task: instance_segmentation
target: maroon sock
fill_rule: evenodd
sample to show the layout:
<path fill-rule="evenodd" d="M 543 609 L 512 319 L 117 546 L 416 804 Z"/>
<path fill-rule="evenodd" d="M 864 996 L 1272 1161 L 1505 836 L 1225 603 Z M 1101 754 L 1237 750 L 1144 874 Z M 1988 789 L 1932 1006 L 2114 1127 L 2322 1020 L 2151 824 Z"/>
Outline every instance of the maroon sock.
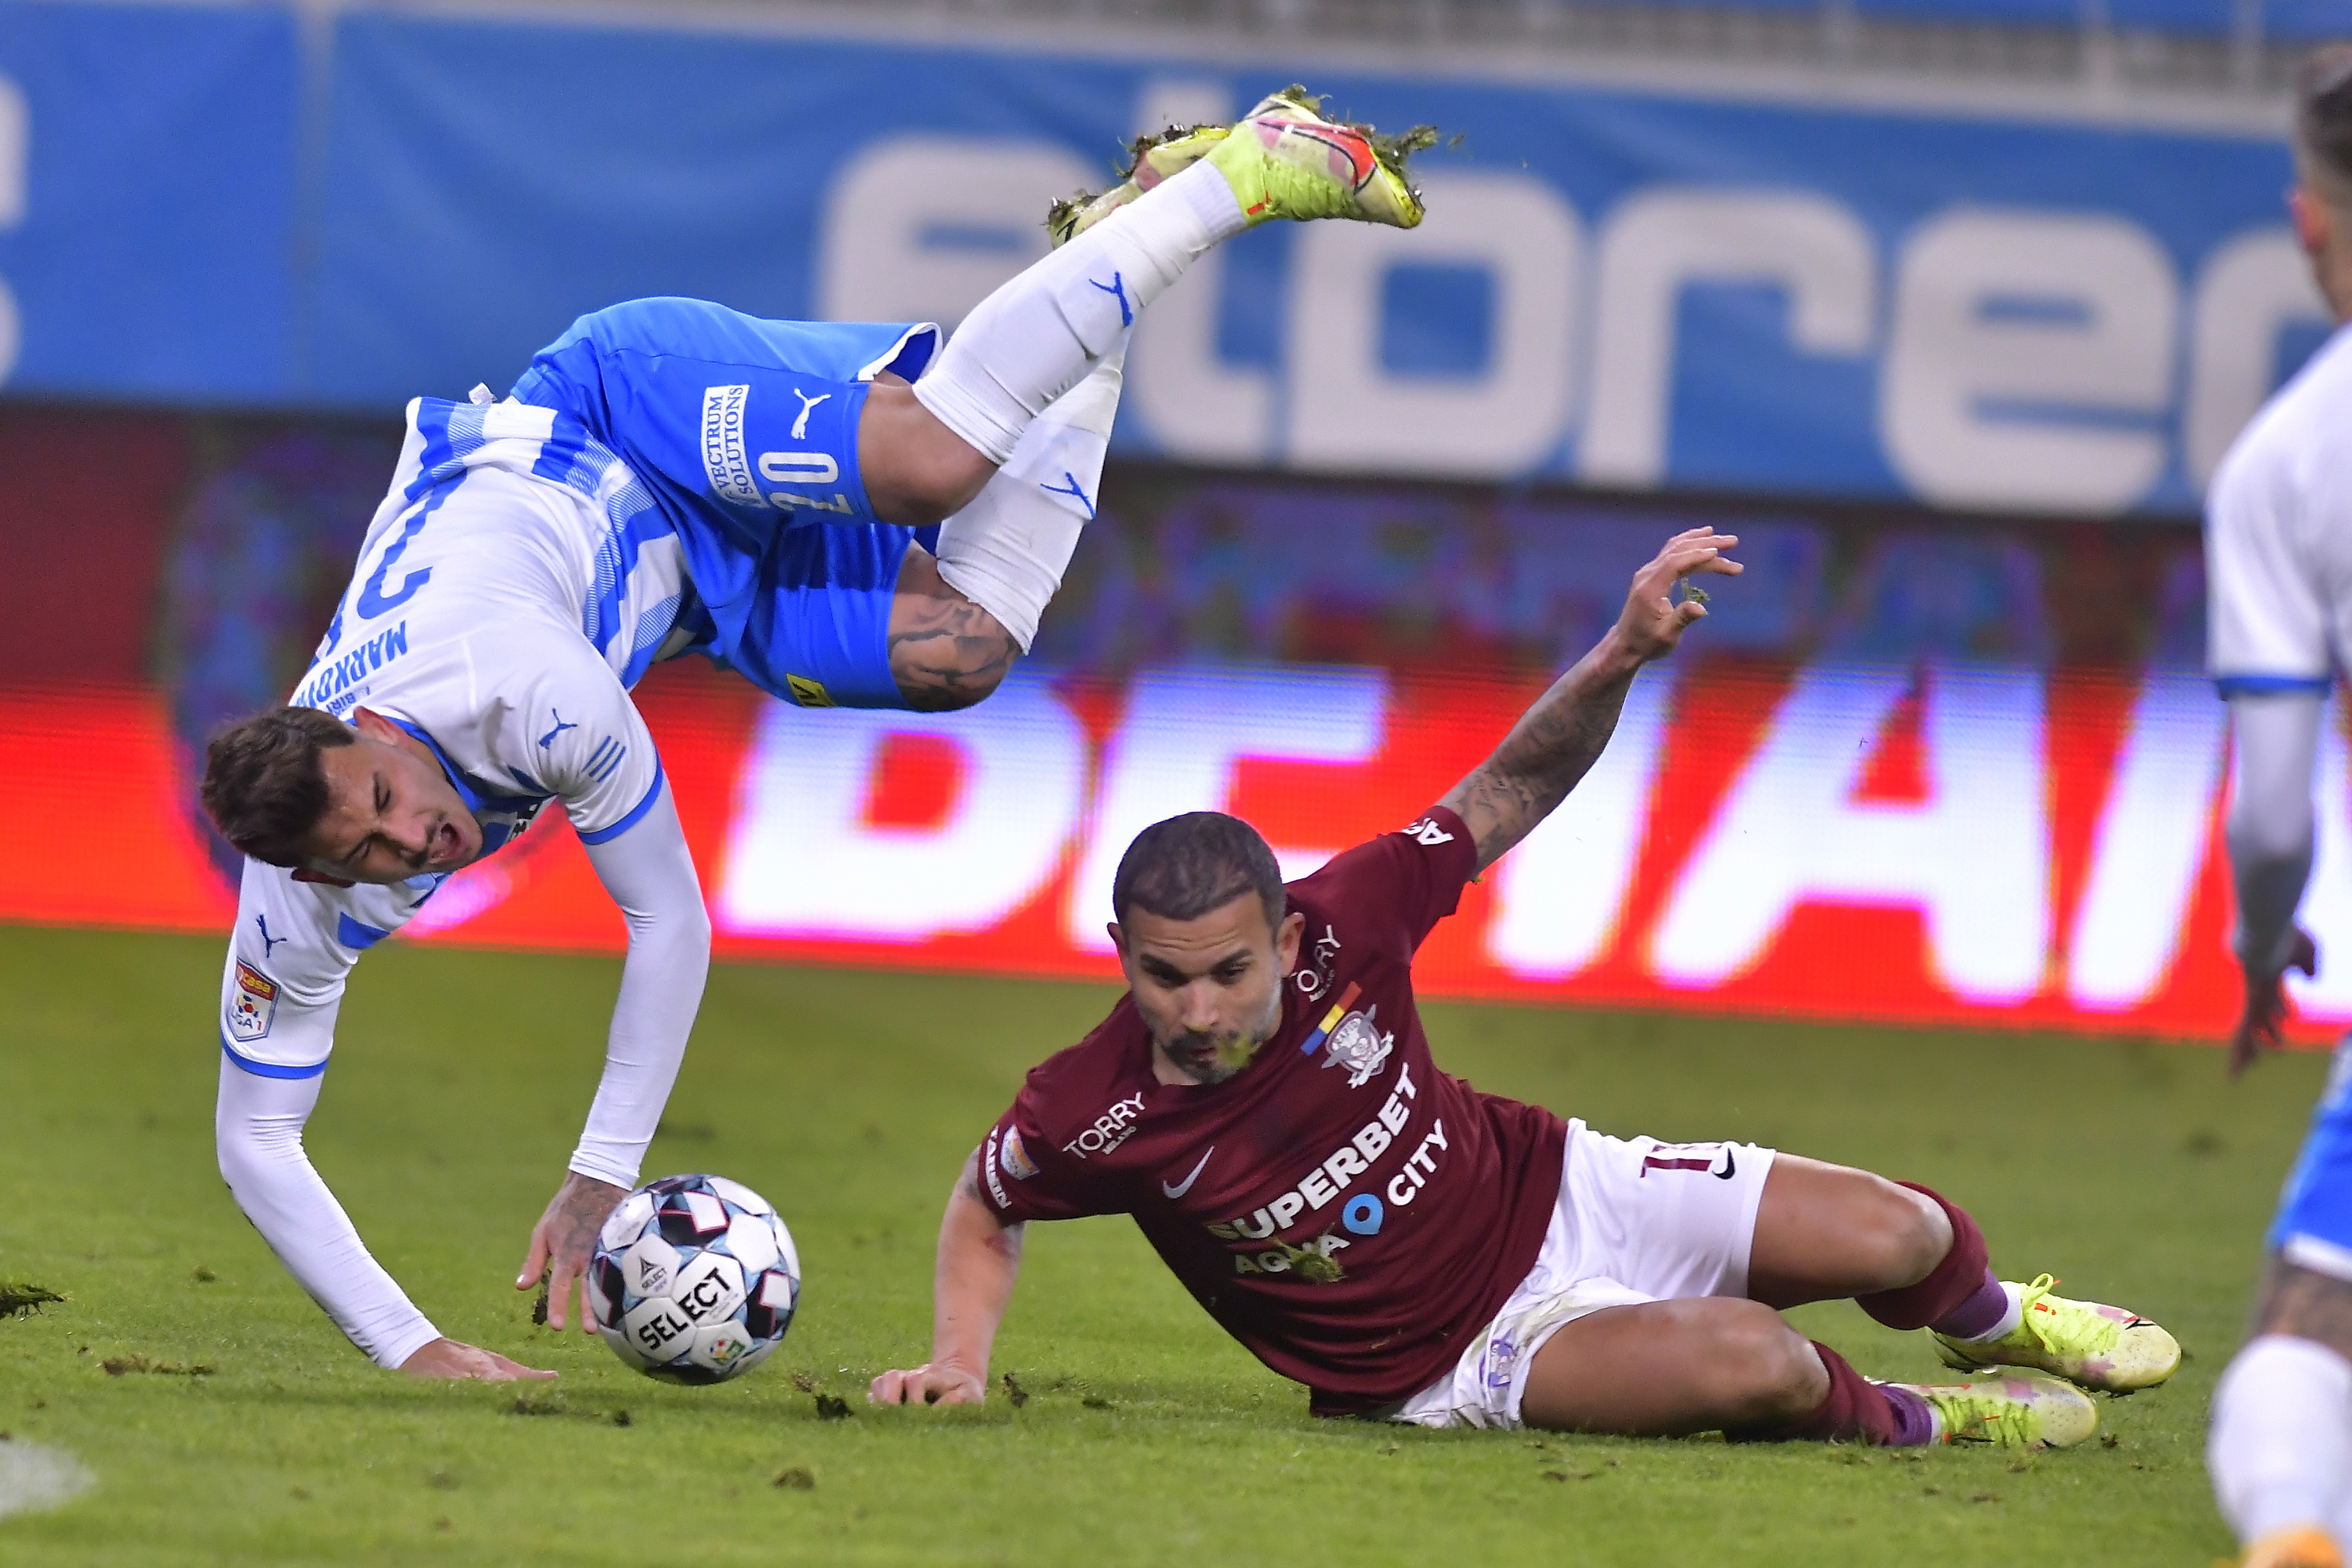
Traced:
<path fill-rule="evenodd" d="M 1834 1351 L 1814 1341 L 1814 1347 L 1830 1378 L 1830 1389 L 1822 1403 L 1806 1416 L 1783 1423 L 1727 1430 L 1726 1439 L 1735 1442 L 1778 1441 L 1858 1441 L 1879 1446 L 1920 1446 L 1933 1439 L 1933 1416 L 1924 1400 L 1906 1390 L 1885 1387 L 1865 1379 Z"/>
<path fill-rule="evenodd" d="M 1922 1185 L 1906 1182 L 1897 1184 L 1928 1197 L 1945 1210 L 1954 1237 L 1947 1255 L 1926 1278 L 1907 1287 L 1857 1297 L 1857 1304 L 1875 1321 L 1899 1331 L 1933 1326 L 1964 1335 L 1991 1326 L 2006 1310 L 2005 1299 L 1987 1316 L 1982 1312 L 1988 1282 L 1988 1249 L 1981 1231 L 1968 1213 Z M 1975 1328 L 1947 1326 L 1955 1323 L 1975 1324 Z"/>

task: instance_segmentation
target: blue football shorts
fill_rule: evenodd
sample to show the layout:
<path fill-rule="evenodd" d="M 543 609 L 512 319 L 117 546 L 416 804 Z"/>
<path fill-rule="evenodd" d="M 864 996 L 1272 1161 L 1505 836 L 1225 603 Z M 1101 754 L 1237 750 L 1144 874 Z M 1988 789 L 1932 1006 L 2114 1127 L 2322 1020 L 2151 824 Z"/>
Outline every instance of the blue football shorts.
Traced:
<path fill-rule="evenodd" d="M 887 621 L 899 570 L 910 541 L 935 549 L 937 530 L 890 527 L 872 517 L 857 460 L 858 420 L 874 375 L 887 371 L 914 381 L 938 349 L 938 329 L 925 324 L 821 323 L 761 319 L 706 301 L 660 297 L 626 302 L 583 317 L 538 354 L 510 392 L 517 400 L 574 415 L 646 485 L 681 540 L 705 637 L 698 646 L 772 694 L 803 706 L 905 706 L 887 664 Z"/>
<path fill-rule="evenodd" d="M 2296 1164 L 2286 1183 L 2268 1239 L 2269 1246 L 2292 1263 L 2346 1281 L 2352 1281 L 2352 1035 L 2347 1035 L 2336 1049 L 2328 1080 Z"/>

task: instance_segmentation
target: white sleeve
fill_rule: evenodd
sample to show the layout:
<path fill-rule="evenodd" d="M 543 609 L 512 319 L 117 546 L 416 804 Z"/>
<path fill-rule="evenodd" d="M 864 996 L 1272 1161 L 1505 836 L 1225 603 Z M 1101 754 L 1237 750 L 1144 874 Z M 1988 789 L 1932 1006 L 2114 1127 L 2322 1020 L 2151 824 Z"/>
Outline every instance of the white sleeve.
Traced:
<path fill-rule="evenodd" d="M 215 1122 L 217 1163 L 236 1201 L 285 1266 L 356 1344 L 380 1364 L 394 1368 L 438 1333 L 371 1256 L 303 1151 L 301 1129 L 318 1097 L 345 983 L 357 954 L 404 924 L 421 894 L 412 887 L 334 887 L 294 881 L 289 871 L 247 860 L 224 973 L 219 1030 L 222 1054 Z"/>
<path fill-rule="evenodd" d="M 2283 973 L 2294 945 L 2294 916 L 2311 871 L 2314 854 L 2313 772 L 2319 732 L 2326 712 L 2326 699 L 2315 692 L 2292 691 L 2267 695 L 2242 692 L 2231 699 L 2233 740 L 2231 800 L 2226 831 L 2238 901 L 2239 921 L 2234 945 L 2242 964 L 2266 976 Z"/>
<path fill-rule="evenodd" d="M 219 1031 L 223 1051 L 248 1073 L 282 1078 L 310 1076 L 322 1071 L 332 1046 L 334 1027 L 348 973 L 362 943 L 346 940 L 345 922 L 382 936 L 383 915 L 362 926 L 349 912 L 358 902 L 336 897 L 338 891 L 319 883 L 295 882 L 289 871 L 247 859 L 241 879 L 238 907 L 223 976 Z"/>
<path fill-rule="evenodd" d="M 560 799 L 581 841 L 592 848 L 626 834 L 652 808 L 663 791 L 663 771 L 649 731 L 625 687 L 583 640 L 566 649 L 564 657 L 546 657 L 507 727 L 513 734 L 502 743 L 522 754 L 541 790 Z"/>
<path fill-rule="evenodd" d="M 616 832 L 593 839 L 583 833 L 591 863 L 625 917 L 628 931 L 628 950 L 610 1030 L 604 1071 L 579 1145 L 569 1164 L 572 1171 L 626 1188 L 636 1186 L 640 1167 L 678 1070 L 706 982 L 712 927 L 674 801 L 656 771 L 653 797 Z"/>
<path fill-rule="evenodd" d="M 395 1368 L 440 1334 L 366 1249 L 343 1210 L 309 1160 L 302 1141 L 302 1129 L 320 1095 L 320 1076 L 285 1078 L 257 1075 L 225 1056 L 220 1068 L 215 1129 L 219 1170 L 242 1209 L 293 1276 L 356 1345 L 382 1367 Z"/>
<path fill-rule="evenodd" d="M 2330 682 L 2329 611 L 2323 563 L 2315 559 L 2304 536 L 2307 504 L 2286 452 L 2260 427 L 2229 455 L 2213 484 L 2207 507 L 2206 564 L 2209 585 L 2209 667 L 2225 696 L 2326 691 Z"/>

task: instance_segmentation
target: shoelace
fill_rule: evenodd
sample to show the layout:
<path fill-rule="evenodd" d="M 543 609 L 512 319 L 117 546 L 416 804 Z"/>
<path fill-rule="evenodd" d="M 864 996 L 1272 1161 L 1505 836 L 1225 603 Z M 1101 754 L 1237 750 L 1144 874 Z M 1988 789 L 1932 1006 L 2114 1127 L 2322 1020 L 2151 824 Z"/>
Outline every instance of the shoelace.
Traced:
<path fill-rule="evenodd" d="M 2045 1272 L 2026 1286 L 2021 1295 L 2021 1320 L 2045 1351 L 2053 1354 L 2097 1354 L 2114 1348 L 2120 1337 L 2122 1325 L 2089 1309 L 2063 1301 L 2036 1312 L 2059 1281 Z"/>
<path fill-rule="evenodd" d="M 2003 1396 L 1928 1393 L 1928 1397 L 1943 1417 L 1946 1442 L 1974 1441 L 2021 1447 L 2032 1443 L 2037 1436 L 2035 1415 L 2026 1403 Z"/>

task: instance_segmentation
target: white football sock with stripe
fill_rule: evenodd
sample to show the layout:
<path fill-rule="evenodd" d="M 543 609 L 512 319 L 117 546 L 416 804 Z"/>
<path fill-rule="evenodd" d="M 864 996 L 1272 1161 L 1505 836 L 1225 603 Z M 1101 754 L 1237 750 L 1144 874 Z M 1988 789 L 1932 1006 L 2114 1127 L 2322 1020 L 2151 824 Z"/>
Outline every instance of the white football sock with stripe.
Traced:
<path fill-rule="evenodd" d="M 914 385 L 916 398 L 961 439 L 998 465 L 1010 462 L 1023 434 L 1049 404 L 1079 383 L 1124 337 L 1138 312 L 1166 289 L 1198 256 L 1246 225 L 1238 203 L 1223 173 L 1204 161 L 1184 170 L 1008 281 L 984 299 L 957 328 L 936 366 Z"/>
<path fill-rule="evenodd" d="M 1007 460 L 971 503 L 946 521 L 940 530 L 938 558 L 941 579 L 992 615 L 1016 639 L 1024 653 L 1031 649 L 1044 608 L 1058 589 L 1084 525 L 1094 517 L 1105 455 L 1120 393 L 1123 363 L 1129 335 L 1123 330 L 1089 374 L 1029 425 Z"/>
<path fill-rule="evenodd" d="M 2352 1362 L 2318 1343 L 2280 1334 L 2263 1334 L 2249 1342 L 2231 1363 L 2214 1394 L 2207 1457 L 2220 1508 L 2244 1542 L 2292 1526 L 2329 1524 L 2344 1512 L 2352 1494 L 2346 1479 L 2352 1470 Z"/>

